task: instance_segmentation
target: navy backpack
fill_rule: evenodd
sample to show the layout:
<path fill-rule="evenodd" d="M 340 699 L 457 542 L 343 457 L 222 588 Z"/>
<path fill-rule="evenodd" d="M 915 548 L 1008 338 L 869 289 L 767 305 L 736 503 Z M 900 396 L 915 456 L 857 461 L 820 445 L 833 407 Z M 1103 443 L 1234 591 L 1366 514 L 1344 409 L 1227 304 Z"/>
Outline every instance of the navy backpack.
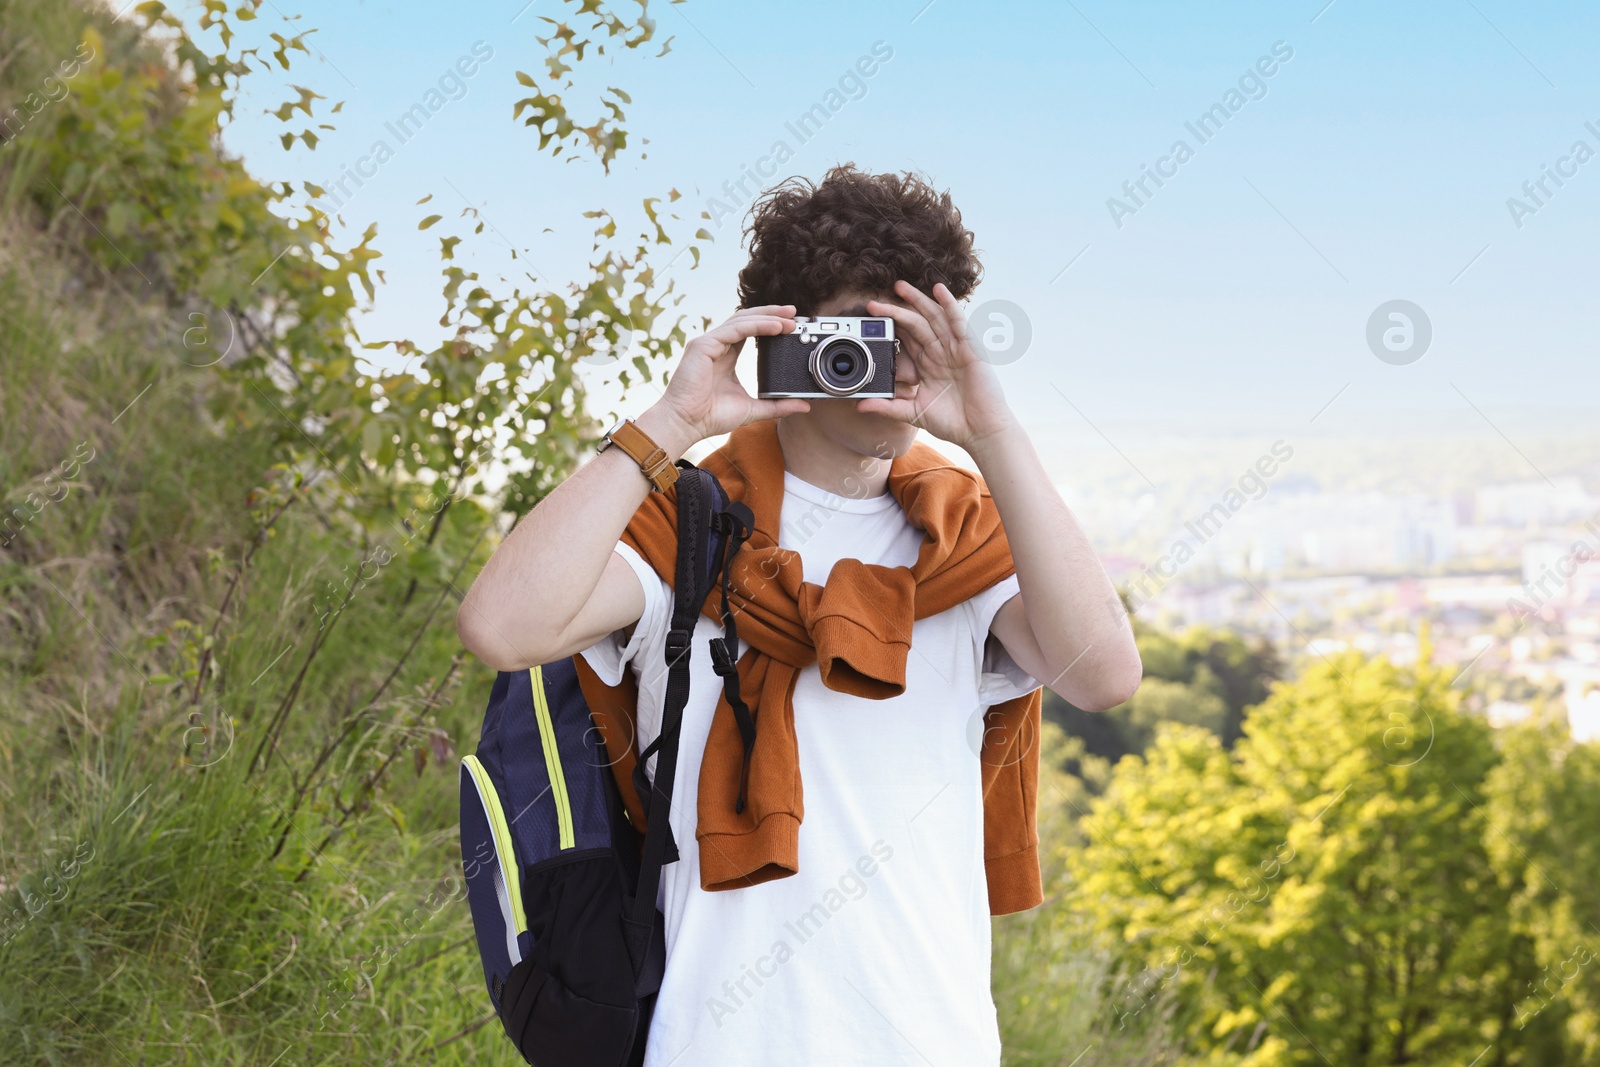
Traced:
<path fill-rule="evenodd" d="M 476 752 L 463 758 L 460 777 L 462 855 L 469 904 L 490 999 L 509 1037 L 526 1061 L 536 1067 L 631 1067 L 642 1064 L 650 1018 L 665 966 L 664 922 L 656 901 L 662 866 L 677 859 L 669 818 L 683 708 L 689 692 L 690 643 L 699 610 L 720 580 L 723 636 L 713 639 L 713 660 L 731 696 L 748 753 L 755 727 L 737 692 L 737 634 L 728 599 L 728 566 L 754 526 L 748 507 L 729 500 L 714 476 L 682 460 L 676 482 L 678 538 L 673 616 L 665 647 L 669 676 L 660 735 L 637 756 L 631 780 L 645 814 L 646 832 L 640 835 L 626 813 L 602 732 L 591 717 L 574 657 L 515 672 L 500 672 L 493 686 Z M 656 755 L 655 780 L 647 778 L 645 764 Z"/>

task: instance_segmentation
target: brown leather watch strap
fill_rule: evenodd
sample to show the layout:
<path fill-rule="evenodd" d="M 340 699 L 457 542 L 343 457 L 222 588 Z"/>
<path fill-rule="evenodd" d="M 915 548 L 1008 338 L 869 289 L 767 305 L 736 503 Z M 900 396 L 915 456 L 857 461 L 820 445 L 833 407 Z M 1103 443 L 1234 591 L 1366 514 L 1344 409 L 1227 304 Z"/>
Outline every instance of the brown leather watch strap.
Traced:
<path fill-rule="evenodd" d="M 668 454 L 631 420 L 624 420 L 607 435 L 607 442 L 615 445 L 638 464 L 642 473 L 651 483 L 654 490 L 664 492 L 673 485 L 678 476 L 679 470 Z"/>

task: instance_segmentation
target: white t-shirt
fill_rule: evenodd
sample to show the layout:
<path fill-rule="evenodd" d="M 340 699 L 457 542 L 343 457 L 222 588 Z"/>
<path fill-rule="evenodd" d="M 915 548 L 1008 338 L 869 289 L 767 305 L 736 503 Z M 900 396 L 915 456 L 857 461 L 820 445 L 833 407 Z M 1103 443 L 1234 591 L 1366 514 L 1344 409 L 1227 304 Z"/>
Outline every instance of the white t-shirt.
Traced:
<path fill-rule="evenodd" d="M 650 1031 L 645 1067 L 855 1067 L 999 1065 L 1000 1041 L 990 986 L 990 920 L 984 863 L 980 762 L 983 709 L 1039 687 L 996 643 L 985 655 L 993 615 L 1019 590 L 1014 576 L 949 610 L 914 623 L 903 695 L 876 701 L 826 689 L 815 664 L 800 672 L 793 700 L 803 794 L 798 873 L 743 889 L 709 892 L 700 889 L 696 794 L 705 743 L 721 687 L 706 645 L 721 626 L 702 614 L 697 622 L 671 821 L 681 860 L 664 868 L 660 900 L 666 924 L 667 963 Z M 806 580 L 821 583 L 841 557 L 892 566 L 914 564 L 923 538 L 890 494 L 864 500 L 841 497 L 786 474 L 779 545 L 799 552 Z M 615 685 L 629 668 L 640 682 L 639 745 L 649 744 L 659 730 L 666 680 L 664 649 L 674 592 L 631 548 L 619 542 L 617 551 L 634 567 L 645 593 L 645 611 L 625 645 L 619 631 L 582 653 L 604 682 Z"/>

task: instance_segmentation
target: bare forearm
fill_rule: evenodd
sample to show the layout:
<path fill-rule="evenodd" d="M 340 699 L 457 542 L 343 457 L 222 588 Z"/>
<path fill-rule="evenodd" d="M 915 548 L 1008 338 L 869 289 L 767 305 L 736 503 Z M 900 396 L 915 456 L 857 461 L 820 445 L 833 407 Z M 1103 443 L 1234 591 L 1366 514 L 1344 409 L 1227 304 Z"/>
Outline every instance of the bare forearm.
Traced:
<path fill-rule="evenodd" d="M 985 476 L 1006 531 L 1019 580 L 1020 595 L 1001 607 L 989 629 L 1019 665 L 1082 709 L 1101 709 L 1123 702 L 1137 687 L 1142 671 L 1126 615 L 1085 534 L 1048 479 L 1032 445 L 1006 405 L 995 368 L 972 347 L 972 335 L 953 292 L 944 282 L 935 283 L 930 296 L 902 278 L 893 289 L 907 306 L 883 300 L 868 301 L 868 313 L 893 318 L 916 376 L 915 384 L 897 382 L 895 397 L 859 400 L 858 410 L 908 421 L 968 450 Z"/>
<path fill-rule="evenodd" d="M 973 444 L 971 451 L 992 493 L 1012 549 L 1027 622 L 1035 648 L 1039 662 L 1032 666 L 1035 676 L 1074 703 L 1093 709 L 1110 706 L 1125 700 L 1137 686 L 1141 672 L 1137 650 L 1121 601 L 1085 533 L 1050 481 L 1031 442 L 1021 427 L 1013 424 Z"/>
<path fill-rule="evenodd" d="M 573 654 L 607 634 L 637 622 L 644 607 L 644 593 L 625 562 L 614 557 L 615 544 L 650 489 L 637 464 L 619 449 L 613 448 L 592 459 L 544 499 L 516 526 L 477 578 L 458 612 L 458 631 L 465 646 L 489 666 L 509 671 Z M 720 325 L 689 342 L 659 401 L 633 421 L 675 462 L 691 444 L 758 419 L 777 418 L 809 409 L 806 400 L 751 398 L 736 377 L 737 356 L 750 338 L 793 331 L 794 305 L 763 305 L 741 309 Z"/>
<path fill-rule="evenodd" d="M 588 461 L 523 517 L 495 552 L 472 585 L 458 613 L 458 630 L 465 646 L 489 665 L 505 671 L 543 662 L 562 653 L 576 621 L 596 591 L 622 531 L 650 490 L 636 463 L 618 448 L 611 448 Z M 683 422 L 657 406 L 638 416 L 634 422 L 676 460 L 695 440 Z M 619 628 L 633 620 L 619 617 L 610 628 Z"/>

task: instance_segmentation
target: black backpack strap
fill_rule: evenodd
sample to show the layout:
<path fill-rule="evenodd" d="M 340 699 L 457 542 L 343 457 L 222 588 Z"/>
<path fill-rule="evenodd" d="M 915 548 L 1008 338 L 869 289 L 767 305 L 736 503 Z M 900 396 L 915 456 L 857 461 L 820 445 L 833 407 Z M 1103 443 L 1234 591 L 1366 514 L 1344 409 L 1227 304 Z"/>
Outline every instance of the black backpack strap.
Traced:
<path fill-rule="evenodd" d="M 753 514 L 743 502 L 730 502 L 715 520 L 724 536 L 720 581 L 721 599 L 720 609 L 724 635 L 709 642 L 715 672 L 723 679 L 725 696 L 733 712 L 743 748 L 739 794 L 736 800 L 735 813 L 742 813 L 746 803 L 749 769 L 756 733 L 755 718 L 741 695 L 737 666 L 738 642 L 736 621 L 730 605 L 730 575 L 734 557 L 753 531 Z"/>
<path fill-rule="evenodd" d="M 706 591 L 703 577 L 710 546 L 712 509 L 716 501 L 707 484 L 712 476 L 694 467 L 686 467 L 676 482 L 678 537 L 673 614 L 666 640 L 667 684 L 660 731 L 657 738 L 641 753 L 635 772 L 636 785 L 644 775 L 642 769 L 649 755 L 656 754 L 655 779 L 639 794 L 645 805 L 647 826 L 632 918 L 641 927 L 653 923 L 662 866 L 678 858 L 670 827 L 670 807 L 674 786 L 683 710 L 690 691 L 690 651 L 693 632 Z"/>
<path fill-rule="evenodd" d="M 710 527 L 722 536 L 720 558 L 714 561 L 713 581 L 720 574 L 722 637 L 711 639 L 709 647 L 714 670 L 723 681 L 724 691 L 734 714 L 742 745 L 741 785 L 734 809 L 742 814 L 746 800 L 749 766 L 755 739 L 754 715 L 742 698 L 737 667 L 737 626 L 730 602 L 730 579 L 733 560 L 753 531 L 753 514 L 743 502 L 729 501 L 723 509 L 709 516 Z M 644 768 L 647 760 L 659 751 L 666 735 L 664 730 L 641 754 L 633 769 L 633 782 L 648 821 L 652 788 Z M 675 844 L 669 836 L 664 864 L 678 859 Z M 703 602 L 704 593 L 696 590 L 695 603 Z M 705 474 L 706 479 L 714 481 L 713 475 Z M 670 649 L 667 661 L 672 662 Z M 680 545 L 684 531 L 680 530 Z"/>

